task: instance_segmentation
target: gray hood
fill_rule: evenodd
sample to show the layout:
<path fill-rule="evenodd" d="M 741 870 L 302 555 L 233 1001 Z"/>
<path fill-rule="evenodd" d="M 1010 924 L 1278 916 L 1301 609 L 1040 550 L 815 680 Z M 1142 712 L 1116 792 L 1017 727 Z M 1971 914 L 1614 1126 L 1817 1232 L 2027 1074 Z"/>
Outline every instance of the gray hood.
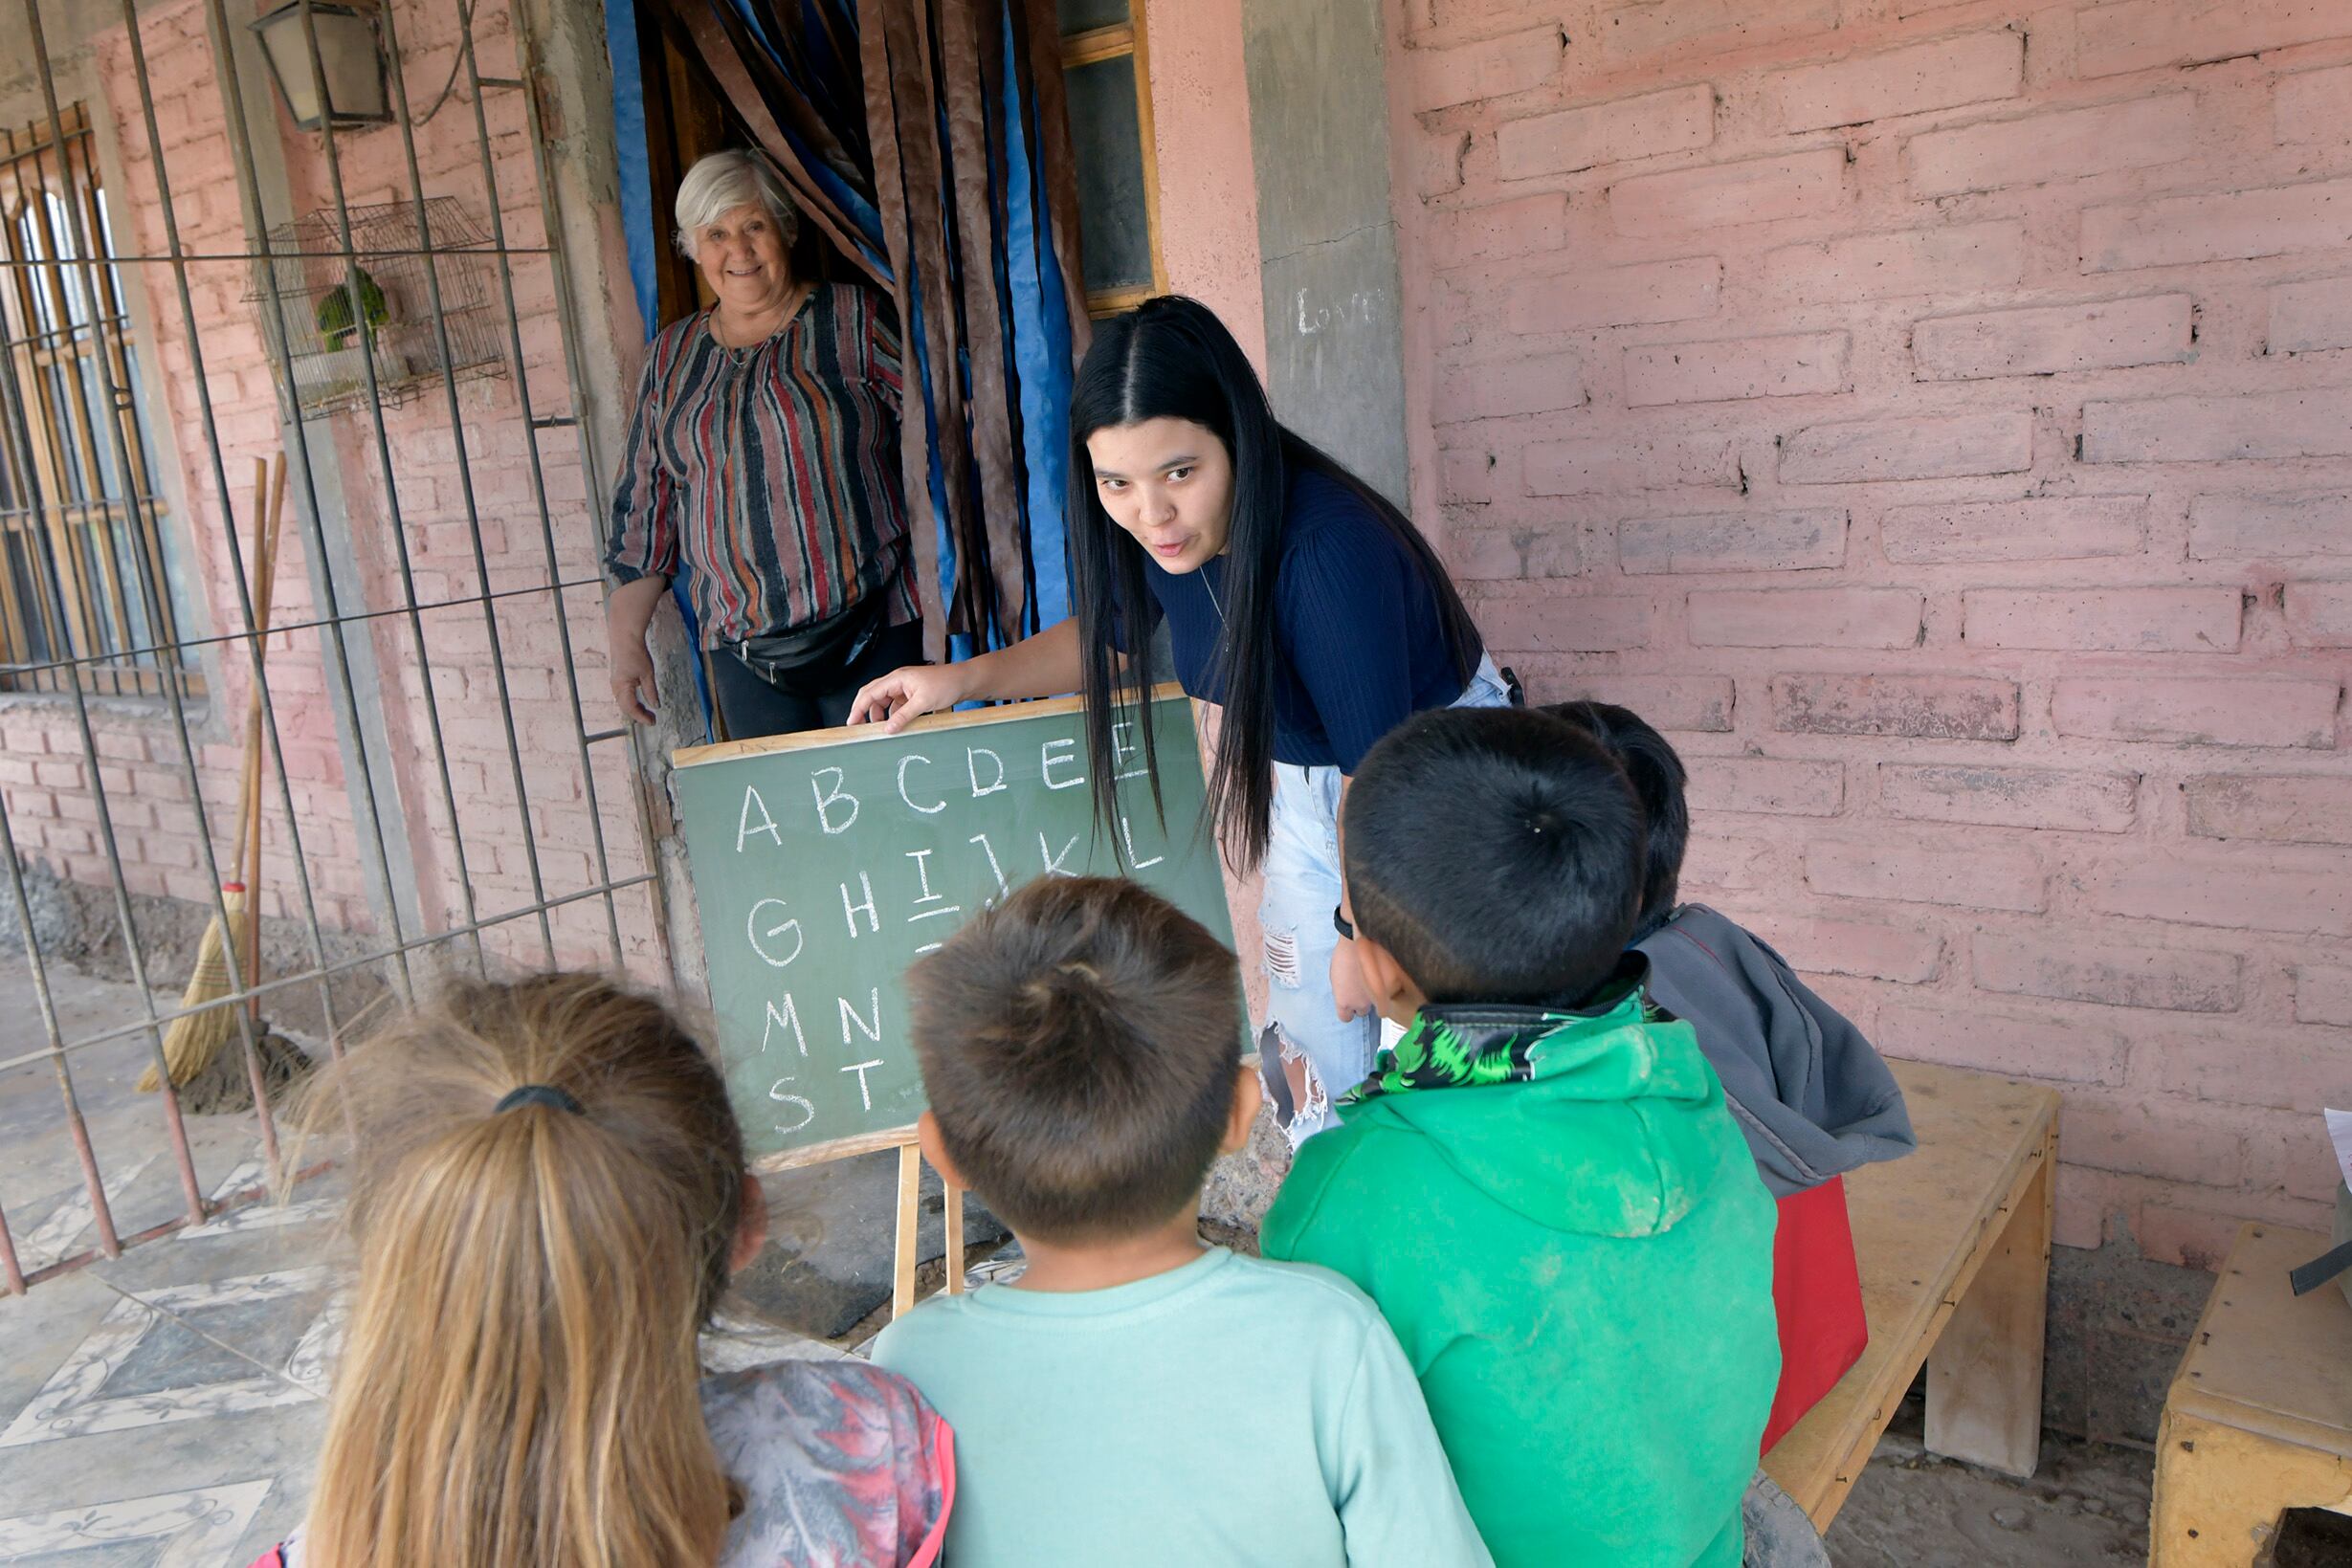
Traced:
<path fill-rule="evenodd" d="M 1711 909 L 1696 904 L 1680 906 L 1665 924 L 1636 944 L 1652 962 L 1648 992 L 1658 1005 L 1694 1026 L 1701 1050 L 1723 1084 L 1726 1100 L 1755 1157 L 1760 1173 L 1776 1198 L 1807 1189 L 1862 1164 L 1901 1157 L 1917 1146 L 1900 1091 L 1885 1063 L 1855 1027 L 1805 985 L 1779 955 L 1736 923 Z"/>

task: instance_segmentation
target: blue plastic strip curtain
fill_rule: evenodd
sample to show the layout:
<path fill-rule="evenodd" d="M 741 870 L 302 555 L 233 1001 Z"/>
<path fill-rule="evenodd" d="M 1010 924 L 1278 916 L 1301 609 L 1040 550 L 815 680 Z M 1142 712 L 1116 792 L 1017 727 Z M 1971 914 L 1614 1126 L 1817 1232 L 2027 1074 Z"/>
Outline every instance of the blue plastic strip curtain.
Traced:
<path fill-rule="evenodd" d="M 1010 337 L 1020 401 L 1022 440 L 1028 477 L 1026 521 L 1032 566 L 1033 599 L 1028 629 L 1033 632 L 1069 617 L 1071 605 L 1064 511 L 1068 477 L 1068 372 L 1056 386 L 1054 369 L 1074 364 L 1064 284 L 1045 218 L 1044 192 L 1033 151 L 1037 140 L 1029 122 L 1036 105 L 1024 102 L 1016 73 L 1005 71 L 1000 112 L 1006 134 L 1006 272 L 1014 328 Z M 1002 31 L 1007 60 L 1013 59 L 1016 46 L 1010 11 Z"/>
<path fill-rule="evenodd" d="M 605 9 L 608 50 L 612 68 L 616 145 L 624 150 L 619 162 L 620 208 L 632 283 L 647 342 L 659 330 L 657 262 L 663 227 L 655 216 L 649 159 L 629 153 L 647 144 L 648 131 L 642 85 L 642 61 L 634 0 L 610 0 Z M 687 567 L 682 560 L 668 590 L 683 623 L 688 648 L 699 651 L 688 661 L 707 741 L 716 739 L 714 699 L 702 657 L 698 619 L 687 582 Z"/>
<path fill-rule="evenodd" d="M 1087 326 L 1076 277 L 1076 185 L 1058 71 L 1057 28 L 1052 0 L 643 0 L 677 48 L 702 70 L 754 144 L 766 151 L 824 234 L 895 298 L 906 329 L 908 475 L 932 516 L 915 519 L 932 646 L 960 658 L 1056 623 L 1070 612 L 1062 510 L 1067 463 L 1067 406 L 1074 354 Z M 651 222 L 630 224 L 632 262 L 639 249 L 659 243 Z"/>

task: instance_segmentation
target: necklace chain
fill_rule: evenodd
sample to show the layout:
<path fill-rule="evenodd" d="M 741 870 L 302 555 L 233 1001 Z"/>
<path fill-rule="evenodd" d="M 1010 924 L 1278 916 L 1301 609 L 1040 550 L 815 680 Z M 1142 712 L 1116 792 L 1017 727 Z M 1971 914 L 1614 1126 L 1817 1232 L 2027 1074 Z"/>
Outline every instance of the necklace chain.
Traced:
<path fill-rule="evenodd" d="M 1201 568 L 1202 582 L 1221 624 L 1226 624 L 1226 616 L 1212 582 L 1208 574 L 1209 563 L 1204 563 Z"/>

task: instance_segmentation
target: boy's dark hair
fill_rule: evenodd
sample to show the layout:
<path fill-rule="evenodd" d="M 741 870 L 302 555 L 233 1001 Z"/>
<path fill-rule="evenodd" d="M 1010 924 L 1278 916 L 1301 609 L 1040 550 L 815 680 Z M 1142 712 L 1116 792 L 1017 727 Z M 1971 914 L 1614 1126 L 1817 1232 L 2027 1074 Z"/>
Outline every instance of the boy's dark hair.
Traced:
<path fill-rule="evenodd" d="M 926 1095 L 949 1157 L 989 1207 L 1016 1231 L 1063 1243 L 1132 1234 L 1165 1221 L 1198 1193 L 1225 1132 L 1240 1057 L 1241 1007 L 1236 958 L 1205 928 L 1150 890 L 1121 879 L 1042 877 L 979 916 L 908 972 L 914 1033 Z"/>
<path fill-rule="evenodd" d="M 1676 905 L 1679 873 L 1689 836 L 1689 818 L 1685 793 L 1687 770 L 1673 747 L 1653 727 L 1625 707 L 1591 700 L 1548 705 L 1542 711 L 1564 719 L 1594 737 L 1620 762 L 1647 818 L 1647 868 L 1639 926 L 1662 919 Z"/>
<path fill-rule="evenodd" d="M 1507 709 L 1449 709 L 1421 712 L 1367 753 L 1345 799 L 1343 824 L 1344 868 L 1356 926 L 1390 953 L 1432 1003 L 1580 1004 L 1614 968 L 1634 924 L 1642 879 L 1643 820 L 1623 772 L 1597 741 L 1542 713 Z"/>

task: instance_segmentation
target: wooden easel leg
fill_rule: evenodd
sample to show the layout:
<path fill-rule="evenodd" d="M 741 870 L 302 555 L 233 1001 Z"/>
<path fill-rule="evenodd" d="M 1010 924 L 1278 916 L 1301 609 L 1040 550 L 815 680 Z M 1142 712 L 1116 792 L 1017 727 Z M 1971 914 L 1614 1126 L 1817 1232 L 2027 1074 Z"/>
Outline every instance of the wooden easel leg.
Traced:
<path fill-rule="evenodd" d="M 904 1314 L 915 1303 L 921 1159 L 919 1147 L 910 1141 L 899 1149 L 899 1189 L 892 1299 L 894 1318 Z"/>
<path fill-rule="evenodd" d="M 944 1187 L 944 1234 L 945 1292 L 949 1294 L 961 1294 L 965 1289 L 964 1261 L 965 1248 L 965 1218 L 963 1190 L 948 1182 Z"/>
<path fill-rule="evenodd" d="M 2037 1468 L 2056 1155 L 2054 1129 L 2045 1145 L 2039 1168 L 2008 1220 L 1996 1250 L 1985 1261 L 1927 1358 L 1925 1446 L 1930 1451 L 2027 1478 Z"/>

